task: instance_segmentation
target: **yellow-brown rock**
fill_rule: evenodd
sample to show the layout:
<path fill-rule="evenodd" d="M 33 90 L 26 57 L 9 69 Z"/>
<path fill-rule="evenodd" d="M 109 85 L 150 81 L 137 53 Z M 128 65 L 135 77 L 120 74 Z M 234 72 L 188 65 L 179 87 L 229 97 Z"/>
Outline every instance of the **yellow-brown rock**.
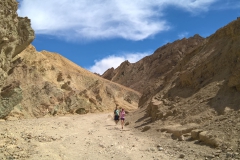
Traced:
<path fill-rule="evenodd" d="M 0 100 L 0 118 L 4 117 L 12 110 L 14 106 L 18 104 L 21 99 L 22 95 L 21 94 L 21 90 L 18 85 L 11 85 L 10 86 L 5 84 L 7 76 L 12 64 L 12 58 L 14 57 L 27 47 L 31 43 L 34 38 L 34 32 L 30 25 L 30 21 L 28 18 L 24 18 L 18 17 L 17 13 L 18 3 L 14 0 L 1 0 L 0 3 L 0 87 L 1 91 Z M 13 96 L 16 97 L 13 101 Z"/>
<path fill-rule="evenodd" d="M 136 109 L 141 95 L 137 92 L 115 83 L 102 78 L 80 67 L 67 59 L 56 53 L 53 53 L 46 51 L 37 52 L 31 44 L 22 52 L 15 57 L 13 63 L 14 64 L 12 68 L 9 72 L 7 83 L 11 84 L 17 80 L 22 91 L 23 98 L 22 100 L 7 117 L 27 118 L 34 117 L 39 117 L 55 115 L 72 114 L 76 113 L 81 114 L 91 112 L 98 112 L 113 111 L 117 104 L 129 111 Z"/>

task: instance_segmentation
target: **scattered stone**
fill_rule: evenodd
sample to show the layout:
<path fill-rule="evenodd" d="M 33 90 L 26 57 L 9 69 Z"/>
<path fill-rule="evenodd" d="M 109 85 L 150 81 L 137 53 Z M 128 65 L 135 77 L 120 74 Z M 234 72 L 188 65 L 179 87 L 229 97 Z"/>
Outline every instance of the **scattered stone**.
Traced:
<path fill-rule="evenodd" d="M 221 153 L 222 151 L 221 150 L 217 150 L 216 153 Z"/>
<path fill-rule="evenodd" d="M 206 158 L 208 159 L 212 159 L 216 156 L 212 155 L 207 155 Z"/>
<path fill-rule="evenodd" d="M 179 157 L 180 158 L 184 158 L 186 156 L 184 154 L 180 154 Z"/>
<path fill-rule="evenodd" d="M 149 126 L 145 126 L 142 130 L 142 132 L 144 132 L 152 128 Z"/>
<path fill-rule="evenodd" d="M 234 155 L 237 156 L 240 154 L 238 152 L 234 152 Z"/>
<path fill-rule="evenodd" d="M 226 158 L 232 158 L 233 157 L 233 153 L 231 152 L 227 152 L 226 154 Z"/>
<path fill-rule="evenodd" d="M 177 139 L 180 141 L 184 141 L 185 139 L 183 135 L 182 135 Z"/>
<path fill-rule="evenodd" d="M 130 122 L 126 122 L 125 125 L 126 126 L 130 124 Z"/>
<path fill-rule="evenodd" d="M 157 147 L 161 147 L 161 144 L 158 144 Z"/>
<path fill-rule="evenodd" d="M 199 140 L 205 143 L 206 144 L 210 145 L 211 146 L 215 147 L 219 146 L 220 142 L 221 142 L 220 139 L 216 138 L 212 135 L 213 134 L 207 131 L 202 131 L 204 132 L 200 132 L 199 136 Z"/>
<path fill-rule="evenodd" d="M 196 130 L 192 130 L 191 133 L 191 138 L 195 139 L 199 139 L 199 134 L 203 131 L 199 129 L 194 129 Z"/>
<path fill-rule="evenodd" d="M 98 145 L 102 148 L 104 148 L 106 147 L 102 144 L 100 144 Z"/>

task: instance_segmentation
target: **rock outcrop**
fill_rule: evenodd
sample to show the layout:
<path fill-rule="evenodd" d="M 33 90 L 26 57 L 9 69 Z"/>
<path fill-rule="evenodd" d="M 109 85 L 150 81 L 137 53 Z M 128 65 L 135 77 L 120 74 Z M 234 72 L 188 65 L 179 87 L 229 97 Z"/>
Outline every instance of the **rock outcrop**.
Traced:
<path fill-rule="evenodd" d="M 192 51 L 205 40 L 201 36 L 196 35 L 187 39 L 185 38 L 181 40 L 177 40 L 173 43 L 169 43 L 157 49 L 152 55 L 145 57 L 139 61 L 133 64 L 127 61 L 124 62 L 118 67 L 114 70 L 113 68 L 109 69 L 103 73 L 102 77 L 112 81 L 123 85 L 133 89 L 142 93 L 151 91 L 149 90 L 155 90 L 158 86 L 162 84 L 165 75 L 172 70 L 183 57 L 188 53 Z"/>
<path fill-rule="evenodd" d="M 141 95 L 135 91 L 115 83 L 102 78 L 78 66 L 72 62 L 58 54 L 45 51 L 37 52 L 34 47 L 31 45 L 13 59 L 13 65 L 11 69 L 8 73 L 7 83 L 11 85 L 18 80 L 18 84 L 22 90 L 22 99 L 5 119 L 16 119 L 59 115 L 70 114 L 79 114 L 110 111 L 112 112 L 117 105 L 124 108 L 128 111 L 131 111 L 137 108 L 138 102 Z"/>
<path fill-rule="evenodd" d="M 163 101 L 163 105 L 172 108 L 169 110 L 178 109 L 181 113 L 185 112 L 186 117 L 197 115 L 200 113 L 209 112 L 209 110 L 218 115 L 224 114 L 227 108 L 231 110 L 239 110 L 240 97 L 239 87 L 239 78 L 240 74 L 239 70 L 240 48 L 239 44 L 240 42 L 240 21 L 236 20 L 219 30 L 208 38 L 207 38 L 205 42 L 193 51 L 186 55 L 176 66 L 173 70 L 166 75 L 164 83 L 164 87 L 154 94 L 153 99 Z M 180 119 L 184 119 L 182 115 Z M 183 109 L 180 109 L 182 105 Z"/>
<path fill-rule="evenodd" d="M 2 118 L 9 114 L 13 107 L 19 103 L 22 99 L 22 92 L 17 81 L 11 84 L 6 84 L 6 79 L 8 75 L 8 71 L 10 70 L 12 63 L 12 59 L 23 50 L 31 43 L 34 38 L 34 32 L 30 24 L 30 20 L 27 18 L 18 17 L 16 12 L 18 7 L 18 3 L 14 0 L 0 0 L 0 20 L 1 18 L 0 25 L 0 87 L 1 91 L 0 100 L 0 118 Z"/>
<path fill-rule="evenodd" d="M 118 105 L 129 111 L 136 109 L 140 97 L 139 93 L 120 85 L 106 80 L 80 67 L 58 54 L 45 51 L 37 52 L 33 46 L 29 45 L 34 38 L 34 32 L 30 25 L 30 19 L 18 17 L 17 12 L 18 3 L 13 0 L 4 0 L 0 2 L 0 16 L 1 20 L 0 25 L 0 87 L 1 91 L 0 102 L 0 119 L 15 119 L 50 116 L 54 115 L 73 114 L 75 113 L 80 114 L 91 112 L 101 112 L 113 110 Z"/>
<path fill-rule="evenodd" d="M 163 126 L 171 126 L 178 125 L 183 127 L 189 124 L 197 124 L 200 131 L 198 137 L 193 130 L 192 138 L 209 145 L 226 150 L 226 148 L 233 148 L 234 151 L 240 151 L 239 142 L 235 139 L 239 139 L 240 131 L 236 128 L 240 123 L 239 119 L 240 113 L 240 91 L 240 45 L 240 18 L 216 31 L 213 35 L 204 39 L 196 35 L 192 38 L 196 40 L 186 39 L 176 41 L 172 44 L 168 44 L 158 49 L 154 54 L 144 58 L 138 62 L 132 64 L 128 62 L 124 62 L 115 70 L 111 69 L 105 72 L 102 76 L 109 79 L 142 92 L 143 94 L 139 101 L 139 110 L 132 114 L 132 121 L 138 122 L 136 126 L 152 123 L 152 125 L 163 129 Z M 181 138 L 182 134 L 177 134 L 177 138 Z M 171 133 L 176 136 L 175 131 Z M 141 115 L 141 118 L 134 115 Z M 179 131 L 183 131 L 180 127 Z"/>

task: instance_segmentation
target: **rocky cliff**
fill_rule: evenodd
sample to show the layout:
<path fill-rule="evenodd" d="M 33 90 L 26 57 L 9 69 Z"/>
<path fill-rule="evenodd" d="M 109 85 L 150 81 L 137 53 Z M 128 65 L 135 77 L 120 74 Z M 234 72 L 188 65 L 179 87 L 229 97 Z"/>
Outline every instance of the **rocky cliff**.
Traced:
<path fill-rule="evenodd" d="M 17 1 L 12 0 L 4 0 L 0 2 L 0 16 L 1 20 L 0 25 L 0 87 L 1 91 L 0 102 L 0 118 L 7 119 L 19 119 L 24 118 L 39 117 L 77 113 L 80 114 L 91 112 L 101 112 L 113 110 L 118 105 L 129 111 L 137 108 L 138 102 L 140 95 L 139 93 L 113 82 L 110 82 L 80 67 L 56 53 L 52 53 L 45 51 L 37 52 L 33 46 L 29 45 L 34 38 L 34 32 L 30 26 L 30 20 L 27 18 L 19 18 L 16 12 L 18 7 Z"/>
<path fill-rule="evenodd" d="M 160 87 L 152 96 L 153 99 L 167 102 L 167 106 L 172 106 L 170 110 L 182 113 L 175 117 L 184 121 L 184 117 L 180 116 L 184 113 L 188 120 L 190 116 L 198 115 L 203 113 L 209 109 L 216 115 L 224 114 L 226 109 L 235 110 L 239 110 L 240 97 L 239 86 L 240 82 L 239 80 L 240 74 L 239 70 L 240 48 L 240 20 L 236 20 L 225 26 L 209 37 L 197 48 L 193 51 L 186 54 L 173 70 L 166 75 L 164 80 L 163 87 Z M 202 121 L 195 117 L 193 121 Z M 204 118 L 207 119 L 213 115 L 211 114 Z M 179 106 L 176 108 L 173 106 Z"/>
<path fill-rule="evenodd" d="M 175 68 L 179 61 L 181 61 L 184 56 L 193 51 L 200 45 L 205 42 L 203 38 L 197 34 L 187 39 L 186 38 L 179 40 L 174 41 L 173 43 L 169 43 L 157 49 L 152 55 L 145 57 L 139 61 L 133 64 L 126 61 L 124 62 L 118 67 L 115 70 L 112 68 L 106 71 L 102 76 L 103 77 L 114 82 L 124 85 L 140 92 L 144 95 L 140 98 L 139 107 L 143 106 L 148 103 L 154 93 L 161 89 L 164 85 L 166 76 Z"/>
<path fill-rule="evenodd" d="M 156 121 L 160 120 L 166 124 L 172 123 L 184 125 L 191 123 L 199 124 L 198 130 L 193 130 L 191 134 L 192 139 L 197 139 L 206 144 L 220 148 L 225 152 L 230 151 L 240 152 L 239 140 L 240 130 L 239 131 L 240 123 L 239 119 L 240 113 L 240 94 L 239 90 L 240 70 L 240 35 L 240 20 L 238 19 L 225 26 L 209 37 L 197 48 L 185 56 L 176 66 L 164 79 L 163 86 L 156 90 L 156 92 L 151 94 L 151 98 L 149 98 L 147 103 L 142 103 L 142 107 L 147 107 L 146 115 L 150 116 L 152 121 Z"/>
<path fill-rule="evenodd" d="M 117 69 L 110 69 L 103 74 L 103 77 L 135 89 L 143 93 L 139 103 L 139 110 L 132 114 L 132 121 L 138 122 L 132 125 L 136 127 L 144 126 L 147 128 L 155 128 L 159 131 L 172 133 L 175 138 L 182 140 L 190 135 L 190 140 L 198 140 L 199 143 L 204 143 L 213 146 L 218 147 L 227 153 L 227 149 L 234 151 L 240 151 L 239 139 L 240 132 L 239 127 L 240 105 L 240 44 L 240 20 L 239 18 L 218 30 L 208 38 L 204 39 L 197 35 L 191 38 L 177 41 L 159 48 L 154 54 L 144 58 L 134 64 L 127 62 L 122 63 Z M 144 125 L 151 124 L 147 126 Z"/>
<path fill-rule="evenodd" d="M 22 95 L 20 103 L 19 102 L 5 119 L 17 119 L 35 117 L 39 117 L 59 115 L 70 114 L 79 114 L 110 111 L 112 112 L 117 105 L 124 108 L 128 111 L 131 111 L 137 108 L 138 102 L 140 97 L 140 93 L 104 79 L 78 66 L 72 62 L 58 54 L 45 51 L 37 52 L 31 44 L 21 53 L 14 57 L 12 67 L 8 74 L 7 84 L 9 84 L 6 89 L 10 88 L 14 85 L 18 85 L 22 91 Z M 16 95 L 13 100 L 13 101 L 17 101 L 18 97 Z"/>
<path fill-rule="evenodd" d="M 133 64 L 126 61 L 124 62 L 118 67 L 114 70 L 113 68 L 109 69 L 103 73 L 102 77 L 112 81 L 123 85 L 133 89 L 142 93 L 146 92 L 146 88 L 152 88 L 154 91 L 162 81 L 161 80 L 164 76 L 166 74 L 171 71 L 184 56 L 188 53 L 192 51 L 200 44 L 205 40 L 198 35 L 196 35 L 187 39 L 185 38 L 181 40 L 177 40 L 173 43 L 169 43 L 157 49 L 152 55 L 148 56 Z M 154 82 L 159 81 L 158 84 Z"/>
<path fill-rule="evenodd" d="M 10 70 L 12 63 L 12 59 L 23 50 L 31 43 L 34 38 L 34 32 L 30 25 L 30 20 L 27 18 L 18 17 L 16 12 L 18 7 L 18 3 L 14 0 L 0 0 L 0 20 L 1 18 L 0 25 L 0 87 L 1 91 L 0 100 L 0 118 L 2 118 L 9 114 L 13 107 L 19 103 L 22 99 L 22 91 L 17 81 L 10 85 L 11 86 L 6 86 L 6 79 L 8 75 L 8 71 Z M 17 97 L 13 101 L 12 97 Z"/>
<path fill-rule="evenodd" d="M 143 122 L 153 123 L 157 127 L 159 131 L 172 133 L 175 138 L 182 140 L 190 135 L 190 140 L 198 140 L 199 143 L 203 143 L 212 146 L 217 147 L 223 151 L 240 152 L 239 140 L 240 130 L 238 129 L 240 126 L 240 97 L 239 87 L 240 73 L 240 60 L 240 20 L 238 19 L 221 28 L 205 40 L 193 50 L 184 55 L 180 61 L 170 70 L 162 70 L 162 72 L 167 72 L 160 83 L 156 81 L 157 88 L 150 92 L 144 93 L 140 100 L 139 106 L 140 110 L 136 112 L 133 116 L 141 113 L 143 110 L 146 111 L 141 120 Z M 194 126 L 189 127 L 190 124 Z"/>

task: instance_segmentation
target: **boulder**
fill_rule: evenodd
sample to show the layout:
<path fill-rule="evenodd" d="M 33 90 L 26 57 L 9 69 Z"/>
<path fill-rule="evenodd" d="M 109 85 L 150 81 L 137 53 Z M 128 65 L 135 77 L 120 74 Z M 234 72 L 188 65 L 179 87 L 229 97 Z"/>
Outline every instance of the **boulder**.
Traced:
<path fill-rule="evenodd" d="M 203 142 L 208 145 L 212 146 L 213 147 L 217 147 L 221 144 L 221 140 L 215 137 L 214 136 L 213 134 L 207 131 L 202 131 L 204 132 L 200 132 L 199 135 L 199 140 Z"/>

